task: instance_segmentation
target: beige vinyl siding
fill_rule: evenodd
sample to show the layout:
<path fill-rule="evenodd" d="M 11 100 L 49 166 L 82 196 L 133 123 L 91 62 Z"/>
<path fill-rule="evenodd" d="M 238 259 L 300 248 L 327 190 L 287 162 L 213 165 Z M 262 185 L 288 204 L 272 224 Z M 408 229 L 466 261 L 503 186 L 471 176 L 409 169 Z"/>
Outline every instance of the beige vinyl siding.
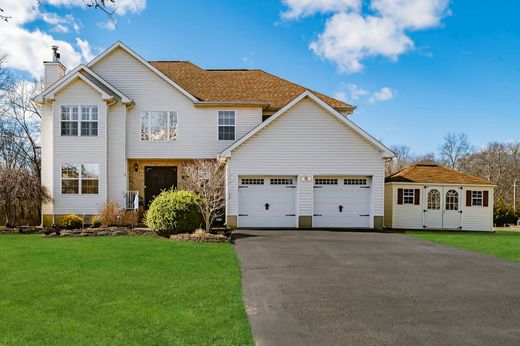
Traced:
<path fill-rule="evenodd" d="M 389 228 L 388 224 L 391 223 L 393 229 L 408 229 L 419 230 L 423 229 L 424 222 L 423 217 L 426 197 L 425 195 L 424 186 L 436 186 L 441 193 L 442 205 L 444 206 L 447 191 L 461 186 L 457 185 L 447 185 L 439 184 L 431 185 L 426 183 L 424 184 L 386 184 L 385 189 L 385 226 Z M 473 231 L 493 231 L 493 188 L 489 187 L 466 185 L 462 185 L 462 190 L 456 189 L 460 194 L 460 206 L 462 213 L 462 230 Z M 420 205 L 397 205 L 398 188 L 407 188 L 420 189 L 421 192 Z M 472 190 L 489 191 L 488 207 L 475 206 L 469 207 L 466 206 L 466 190 Z M 391 200 L 392 215 L 391 220 L 388 216 L 388 204 Z"/>
<path fill-rule="evenodd" d="M 298 176 L 298 203 L 300 216 L 313 215 L 313 181 L 302 182 L 302 177 L 325 176 L 372 176 L 371 215 L 376 216 L 383 216 L 384 162 L 378 149 L 308 98 L 301 101 L 237 148 L 231 154 L 228 170 L 228 215 L 237 215 L 238 175 L 265 175 Z"/>
<path fill-rule="evenodd" d="M 49 104 L 45 104 L 42 110 L 41 133 L 41 143 L 42 147 L 41 154 L 41 177 L 42 183 L 48 190 L 51 195 L 54 196 L 53 185 L 53 175 L 54 177 L 53 162 L 53 106 Z M 53 203 L 47 203 L 42 206 L 42 214 L 53 214 Z"/>
<path fill-rule="evenodd" d="M 389 228 L 393 228 L 393 205 L 392 200 L 393 196 L 392 189 L 392 185 L 391 185 L 386 184 L 384 190 L 385 191 L 384 198 L 384 227 Z"/>
<path fill-rule="evenodd" d="M 81 80 L 76 80 L 60 91 L 56 96 L 53 109 L 54 147 L 53 178 L 54 214 L 66 214 L 70 213 L 81 214 L 95 214 L 106 199 L 107 194 L 106 139 L 106 104 L 99 93 Z M 92 163 L 99 164 L 100 171 L 99 190 L 99 195 L 61 194 L 61 165 L 65 163 Z M 60 123 L 60 113 L 61 105 L 98 105 L 98 136 L 94 137 L 66 136 L 61 136 Z"/>
<path fill-rule="evenodd" d="M 398 228 L 407 229 L 416 229 L 418 230 L 423 229 L 423 216 L 424 186 L 419 184 L 415 185 L 408 184 L 406 185 L 395 185 L 391 185 L 392 191 L 393 212 L 392 217 L 393 228 L 400 229 Z M 406 204 L 398 205 L 398 188 L 404 188 L 419 189 L 420 193 L 420 205 L 414 205 Z"/>
<path fill-rule="evenodd" d="M 126 126 L 125 125 L 126 107 L 119 102 L 109 108 L 108 123 L 108 134 L 107 138 L 108 146 L 108 200 L 116 201 L 120 207 L 125 207 L 125 193 L 127 189 L 127 165 L 125 143 Z"/>
<path fill-rule="evenodd" d="M 462 219 L 462 229 L 472 231 L 493 231 L 493 207 L 494 203 L 493 188 L 488 187 L 468 186 L 464 186 L 462 210 L 463 210 Z M 466 207 L 466 190 L 489 191 L 488 207 L 476 206 Z"/>
<path fill-rule="evenodd" d="M 234 142 L 232 141 L 218 141 L 218 110 L 236 110 L 236 140 L 262 122 L 262 112 L 261 107 L 232 107 L 198 108 L 194 107 L 193 102 L 135 58 L 119 47 L 92 66 L 92 70 L 135 101 L 135 106 L 128 110 L 127 117 L 127 152 L 128 158 L 213 158 Z M 176 111 L 178 115 L 178 138 L 176 142 L 149 142 L 140 140 L 140 113 L 144 111 Z"/>

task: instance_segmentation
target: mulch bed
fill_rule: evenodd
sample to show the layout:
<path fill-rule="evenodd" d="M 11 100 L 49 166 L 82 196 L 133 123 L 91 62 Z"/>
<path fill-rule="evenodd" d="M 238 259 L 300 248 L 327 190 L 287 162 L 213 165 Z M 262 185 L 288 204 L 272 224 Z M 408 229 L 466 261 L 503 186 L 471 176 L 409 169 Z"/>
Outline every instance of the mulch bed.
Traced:
<path fill-rule="evenodd" d="M 43 231 L 44 237 L 84 237 L 107 236 L 156 236 L 156 234 L 150 230 L 145 228 L 132 228 L 111 227 L 107 228 L 90 228 L 70 230 L 65 230 L 47 229 Z"/>
<path fill-rule="evenodd" d="M 229 242 L 229 238 L 222 234 L 199 233 L 192 233 L 194 234 L 186 233 L 181 234 L 177 234 L 170 236 L 169 240 L 182 241 L 201 242 L 218 243 L 222 243 Z"/>

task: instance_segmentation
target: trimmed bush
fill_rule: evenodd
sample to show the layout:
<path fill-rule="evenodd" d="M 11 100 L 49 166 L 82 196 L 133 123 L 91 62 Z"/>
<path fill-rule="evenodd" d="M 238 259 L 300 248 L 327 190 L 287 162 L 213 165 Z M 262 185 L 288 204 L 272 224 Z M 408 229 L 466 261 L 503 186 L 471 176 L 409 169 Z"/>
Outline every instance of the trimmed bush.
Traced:
<path fill-rule="evenodd" d="M 145 217 L 145 224 L 153 231 L 162 236 L 168 236 L 179 233 L 190 233 L 199 228 L 202 222 L 202 218 L 199 212 L 198 207 L 202 200 L 196 195 L 187 191 L 179 191 L 171 189 L 164 191 L 155 198 L 150 205 Z"/>
<path fill-rule="evenodd" d="M 494 223 L 498 226 L 503 226 L 506 224 L 516 224 L 518 219 L 520 218 L 519 211 L 515 211 L 515 210 L 512 206 L 506 205 L 501 198 L 494 207 Z"/>
<path fill-rule="evenodd" d="M 82 228 L 83 224 L 83 220 L 80 216 L 72 214 L 70 214 L 62 217 L 59 223 L 59 226 L 65 229 L 77 229 Z"/>

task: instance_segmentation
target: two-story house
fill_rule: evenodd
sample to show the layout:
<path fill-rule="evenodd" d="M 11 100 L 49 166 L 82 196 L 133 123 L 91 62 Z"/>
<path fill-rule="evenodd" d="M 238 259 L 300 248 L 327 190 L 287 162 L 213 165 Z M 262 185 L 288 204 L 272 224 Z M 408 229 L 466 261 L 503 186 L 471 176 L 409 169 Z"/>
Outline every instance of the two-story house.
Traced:
<path fill-rule="evenodd" d="M 42 180 L 53 196 L 53 202 L 43 206 L 43 221 L 45 225 L 52 224 L 62 215 L 72 213 L 83 215 L 87 218 L 97 213 L 104 202 L 114 199 L 121 207 L 146 209 L 152 198 L 165 188 L 183 186 L 182 162 L 207 157 L 226 161 L 226 222 L 229 227 L 317 228 L 330 227 L 381 228 L 383 223 L 384 161 L 393 156 L 391 151 L 357 126 L 348 117 L 355 107 L 260 70 L 206 70 L 186 61 L 147 61 L 122 43 L 117 42 L 86 65 L 81 64 L 67 74 L 55 46 L 53 61 L 45 62 L 45 91 L 34 100 L 42 106 Z"/>

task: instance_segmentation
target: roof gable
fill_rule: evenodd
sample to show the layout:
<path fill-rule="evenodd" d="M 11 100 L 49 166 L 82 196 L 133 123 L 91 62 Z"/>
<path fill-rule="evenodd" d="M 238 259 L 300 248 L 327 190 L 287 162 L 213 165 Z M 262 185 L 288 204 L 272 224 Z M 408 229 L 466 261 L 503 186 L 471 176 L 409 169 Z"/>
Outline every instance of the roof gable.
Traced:
<path fill-rule="evenodd" d="M 179 85 L 173 80 L 164 74 L 155 67 L 145 60 L 139 55 L 123 43 L 120 41 L 118 41 L 115 43 L 99 55 L 87 65 L 89 68 L 93 66 L 102 60 L 106 56 L 116 49 L 121 49 L 133 57 L 149 69 L 154 73 L 171 85 L 189 99 L 194 102 L 196 102 L 199 100 L 186 90 Z"/>
<path fill-rule="evenodd" d="M 290 109 L 296 105 L 297 103 L 305 98 L 308 98 L 324 109 L 327 113 L 340 121 L 343 125 L 348 127 L 375 147 L 381 152 L 382 158 L 390 158 L 394 156 L 393 152 L 360 128 L 347 118 L 338 112 L 311 92 L 307 90 L 294 99 L 268 119 L 257 126 L 226 149 L 219 155 L 223 157 L 231 157 L 232 151 L 239 147 L 241 145 L 284 114 Z"/>
<path fill-rule="evenodd" d="M 50 101 L 54 100 L 56 94 L 75 80 L 80 79 L 102 95 L 103 100 L 111 100 L 115 98 L 120 99 L 123 104 L 131 105 L 133 101 L 127 97 L 120 91 L 91 70 L 86 65 L 81 64 L 73 70 L 65 75 L 64 77 L 50 87 L 34 98 L 35 103 L 43 103 L 46 101 Z"/>
<path fill-rule="evenodd" d="M 484 179 L 458 172 L 449 168 L 433 164 L 418 164 L 409 166 L 385 179 L 385 183 L 426 183 L 449 184 L 495 185 L 495 183 L 488 181 Z"/>

